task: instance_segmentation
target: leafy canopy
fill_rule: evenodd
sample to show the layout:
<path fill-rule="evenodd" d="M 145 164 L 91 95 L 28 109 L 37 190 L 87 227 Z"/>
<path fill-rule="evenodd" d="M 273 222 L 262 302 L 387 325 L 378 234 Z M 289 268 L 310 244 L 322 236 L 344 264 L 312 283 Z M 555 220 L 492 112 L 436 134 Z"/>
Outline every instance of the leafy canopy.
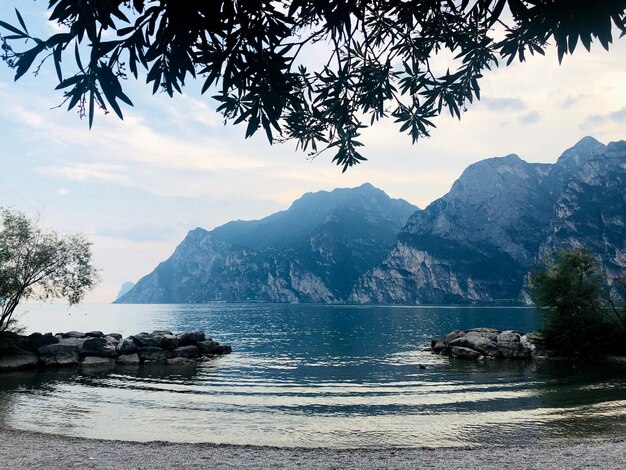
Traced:
<path fill-rule="evenodd" d="M 80 303 L 87 291 L 94 287 L 98 280 L 98 274 L 91 261 L 91 244 L 82 235 L 61 236 L 54 232 L 41 229 L 34 220 L 27 218 L 24 214 L 6 209 L 0 212 L 0 332 L 11 326 L 12 316 L 20 301 L 24 299 L 47 300 L 57 298 L 66 298 L 70 305 Z"/>
<path fill-rule="evenodd" d="M 601 348 L 606 349 L 615 337 L 615 331 L 622 333 L 625 325 L 614 322 L 605 297 L 604 279 L 600 272 L 598 262 L 585 248 L 571 251 L 561 251 L 557 256 L 555 261 L 543 270 L 532 273 L 530 283 L 532 288 L 531 295 L 536 306 L 543 311 L 543 332 L 549 344 L 561 350 L 576 352 L 589 352 Z M 619 319 L 623 321 L 618 312 L 614 311 Z"/>
<path fill-rule="evenodd" d="M 528 54 L 543 54 L 552 41 L 560 58 L 574 51 L 580 41 L 588 51 L 596 39 L 608 50 L 614 24 L 623 36 L 626 31 L 626 0 L 214 0 L 210 1 L 142 0 L 49 0 L 50 21 L 59 25 L 61 31 L 46 38 L 32 37 L 17 9 L 17 23 L 0 22 L 6 34 L 1 37 L 4 62 L 16 70 L 16 79 L 51 57 L 69 110 L 76 107 L 92 126 L 95 107 L 113 111 L 122 119 L 121 103 L 132 105 L 121 84 L 130 72 L 137 79 L 142 68 L 151 91 L 180 92 L 189 78 L 203 80 L 202 94 L 210 90 L 224 119 L 246 124 L 246 138 L 263 128 L 270 142 L 294 139 L 299 147 L 315 156 L 328 148 L 335 152 L 334 161 L 345 169 L 365 159 L 359 150 L 362 129 L 389 115 L 414 142 L 434 128 L 433 118 L 445 109 L 459 119 L 467 104 L 480 97 L 479 81 L 485 71 L 503 62 L 524 61 Z M 439 71 L 433 64 L 434 57 L 449 54 L 449 68 Z M 320 65 L 310 69 L 306 62 L 322 54 Z M 14 49 L 14 43 L 24 47 L 24 40 L 33 47 L 22 50 Z"/>

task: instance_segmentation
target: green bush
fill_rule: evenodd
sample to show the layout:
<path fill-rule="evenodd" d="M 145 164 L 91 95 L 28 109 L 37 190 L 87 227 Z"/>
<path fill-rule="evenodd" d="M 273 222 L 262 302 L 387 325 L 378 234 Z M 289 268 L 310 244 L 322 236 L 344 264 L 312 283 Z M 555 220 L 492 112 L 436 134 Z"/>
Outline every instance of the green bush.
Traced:
<path fill-rule="evenodd" d="M 617 352 L 623 348 L 624 330 L 609 306 L 605 292 L 604 281 L 597 262 L 586 249 L 579 249 L 571 251 L 561 251 L 554 262 L 548 265 L 545 270 L 535 272 L 531 276 L 531 295 L 535 305 L 543 312 L 543 330 L 548 346 L 563 351 L 578 354 Z"/>

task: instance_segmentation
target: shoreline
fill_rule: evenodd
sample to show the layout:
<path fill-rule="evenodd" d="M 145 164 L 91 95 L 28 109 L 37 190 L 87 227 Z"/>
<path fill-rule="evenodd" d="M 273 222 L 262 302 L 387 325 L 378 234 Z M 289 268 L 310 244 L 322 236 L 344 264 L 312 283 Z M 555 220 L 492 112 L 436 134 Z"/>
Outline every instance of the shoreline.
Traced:
<path fill-rule="evenodd" d="M 176 443 L 159 441 L 143 442 L 90 439 L 14 429 L 0 426 L 0 462 L 12 462 L 13 468 L 19 468 L 108 469 L 114 467 L 140 469 L 192 468 L 209 465 L 214 469 L 227 468 L 306 468 L 327 469 L 350 468 L 369 469 L 426 467 L 436 469 L 465 469 L 470 468 L 501 469 L 505 463 L 521 469 L 552 469 L 592 467 L 621 468 L 626 458 L 626 439 L 526 446 L 505 446 L 438 448 L 366 448 L 348 449 L 267 447 L 224 444 Z"/>

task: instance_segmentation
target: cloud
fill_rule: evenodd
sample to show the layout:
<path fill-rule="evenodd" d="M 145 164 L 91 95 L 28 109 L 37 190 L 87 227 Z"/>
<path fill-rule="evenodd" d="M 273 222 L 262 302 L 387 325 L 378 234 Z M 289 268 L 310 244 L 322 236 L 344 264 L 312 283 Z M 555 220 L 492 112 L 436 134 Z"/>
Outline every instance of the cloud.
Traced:
<path fill-rule="evenodd" d="M 490 110 L 497 111 L 510 110 L 517 111 L 521 110 L 526 109 L 526 105 L 521 99 L 515 98 L 484 98 L 480 101 Z"/>
<path fill-rule="evenodd" d="M 531 111 L 531 112 L 526 113 L 518 117 L 518 121 L 521 123 L 526 124 L 531 124 L 535 123 L 539 121 L 541 117 L 539 113 L 535 111 Z"/>
<path fill-rule="evenodd" d="M 35 169 L 40 173 L 78 182 L 95 181 L 99 182 L 125 184 L 130 184 L 131 180 L 128 175 L 124 174 L 124 167 L 117 165 L 83 163 L 83 164 L 53 167 L 40 167 Z M 68 190 L 59 190 L 59 194 L 65 195 Z M 62 194 L 61 191 L 65 191 L 65 194 Z"/>
<path fill-rule="evenodd" d="M 96 235 L 104 237 L 126 240 L 134 242 L 167 241 L 177 237 L 181 233 L 176 227 L 160 225 L 138 225 L 138 226 L 118 228 L 101 228 L 96 231 Z"/>
<path fill-rule="evenodd" d="M 69 194 L 69 190 L 65 188 L 60 188 L 57 190 L 57 194 L 61 196 L 67 196 Z"/>
<path fill-rule="evenodd" d="M 584 128 L 593 127 L 607 122 L 620 123 L 626 122 L 626 106 L 616 111 L 605 114 L 597 114 L 588 116 L 580 126 Z"/>
<path fill-rule="evenodd" d="M 561 103 L 561 107 L 564 108 L 570 108 L 577 104 L 588 97 L 585 93 L 580 95 L 570 95 Z"/>

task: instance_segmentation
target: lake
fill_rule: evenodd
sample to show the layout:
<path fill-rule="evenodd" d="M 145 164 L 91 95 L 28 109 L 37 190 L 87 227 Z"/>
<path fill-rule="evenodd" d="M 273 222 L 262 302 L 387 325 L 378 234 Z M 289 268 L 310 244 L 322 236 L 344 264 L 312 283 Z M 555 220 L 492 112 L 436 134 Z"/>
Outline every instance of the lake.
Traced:
<path fill-rule="evenodd" d="M 215 303 L 199 305 L 86 305 L 71 309 L 57 305 L 28 305 L 21 321 L 29 331 L 99 330 L 127 335 L 156 329 L 187 330 L 203 329 L 215 340 L 232 345 L 234 353 L 194 366 L 118 366 L 113 369 L 28 371 L 0 374 L 0 426 L 85 437 L 144 441 L 153 440 L 312 447 L 438 447 L 541 443 L 626 437 L 626 370 L 550 362 L 462 361 L 437 356 L 425 351 L 431 339 L 453 330 L 482 326 L 529 331 L 537 328 L 541 320 L 533 309 L 492 307 L 384 307 Z"/>

